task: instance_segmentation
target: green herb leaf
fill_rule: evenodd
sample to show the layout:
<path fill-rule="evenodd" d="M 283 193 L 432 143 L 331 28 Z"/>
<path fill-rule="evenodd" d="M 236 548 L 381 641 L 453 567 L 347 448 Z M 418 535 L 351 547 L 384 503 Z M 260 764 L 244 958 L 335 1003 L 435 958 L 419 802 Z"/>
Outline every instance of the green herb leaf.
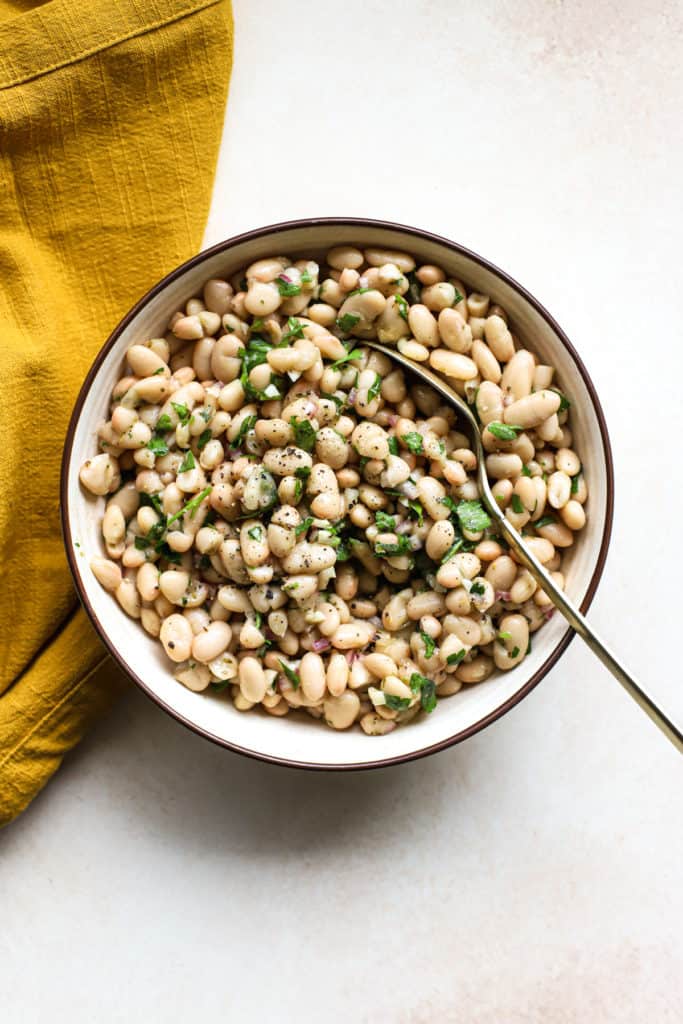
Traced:
<path fill-rule="evenodd" d="M 410 706 L 410 698 L 405 697 L 401 697 L 394 695 L 385 693 L 385 705 L 392 710 L 402 710 Z"/>
<path fill-rule="evenodd" d="M 449 561 L 456 554 L 461 550 L 463 546 L 463 542 L 462 538 L 458 538 L 454 543 L 443 556 L 440 564 L 442 565 Z"/>
<path fill-rule="evenodd" d="M 257 420 L 256 414 L 247 416 L 241 421 L 237 434 L 229 446 L 234 449 L 238 448 L 246 436 L 253 428 Z"/>
<path fill-rule="evenodd" d="M 301 282 L 305 284 L 311 283 L 312 277 L 310 273 L 305 269 L 301 274 Z"/>
<path fill-rule="evenodd" d="M 192 451 L 188 449 L 183 460 L 182 461 L 180 467 L 179 465 L 178 473 L 183 473 L 188 471 L 194 469 L 196 465 L 194 457 Z"/>
<path fill-rule="evenodd" d="M 204 449 L 206 445 L 212 438 L 212 433 L 211 429 L 206 428 L 200 435 L 198 439 L 197 446 L 200 451 Z"/>
<path fill-rule="evenodd" d="M 462 501 L 457 505 L 456 514 L 460 523 L 461 527 L 471 533 L 477 533 L 486 529 L 492 524 L 489 516 L 478 499 L 470 501 Z"/>
<path fill-rule="evenodd" d="M 368 390 L 368 401 L 371 402 L 379 396 L 381 388 L 382 383 L 382 379 L 380 375 L 376 374 L 375 381 Z"/>
<path fill-rule="evenodd" d="M 497 637 L 498 640 L 503 641 L 511 638 L 511 633 L 509 632 L 500 632 Z"/>
<path fill-rule="evenodd" d="M 546 526 L 556 524 L 556 520 L 553 516 L 549 515 L 540 518 L 535 522 L 531 524 L 538 530 Z"/>
<path fill-rule="evenodd" d="M 531 472 L 528 466 L 524 465 L 522 468 L 521 475 L 527 477 L 531 477 Z"/>
<path fill-rule="evenodd" d="M 577 494 L 579 489 L 580 479 L 582 475 L 582 466 L 576 475 L 571 478 L 571 484 L 570 493 L 573 495 Z"/>
<path fill-rule="evenodd" d="M 560 405 L 558 411 L 558 413 L 568 410 L 571 406 L 571 402 L 557 387 L 553 387 L 549 390 L 556 392 L 560 397 Z"/>
<path fill-rule="evenodd" d="M 389 453 L 398 457 L 399 451 L 397 438 L 394 435 L 390 435 L 388 441 Z"/>
<path fill-rule="evenodd" d="M 223 691 L 234 682 L 234 680 L 229 679 L 218 682 L 212 682 L 211 685 L 212 692 L 219 693 Z"/>
<path fill-rule="evenodd" d="M 511 506 L 514 513 L 518 514 L 522 514 L 525 512 L 525 508 L 521 499 L 517 493 L 513 493 L 511 500 Z"/>
<path fill-rule="evenodd" d="M 301 420 L 294 416 L 290 418 L 290 424 L 294 430 L 296 446 L 310 453 L 314 449 L 316 441 L 316 431 L 310 421 L 305 419 Z"/>
<path fill-rule="evenodd" d="M 521 649 L 517 646 L 515 646 L 509 653 L 509 657 L 512 659 L 516 658 L 519 654 Z"/>
<path fill-rule="evenodd" d="M 189 501 L 177 512 L 172 515 L 168 520 L 166 524 L 166 528 L 186 514 L 193 518 L 197 509 L 204 499 L 211 493 L 212 488 L 210 484 Z"/>
<path fill-rule="evenodd" d="M 283 347 L 283 342 L 288 344 L 292 341 L 304 337 L 304 326 L 299 320 L 294 317 L 289 317 L 287 323 L 287 330 L 283 333 L 282 338 L 280 343 L 280 347 Z"/>
<path fill-rule="evenodd" d="M 344 333 L 349 333 L 360 320 L 361 318 L 360 314 L 352 313 L 347 313 L 337 318 L 336 323 L 340 330 Z"/>
<path fill-rule="evenodd" d="M 415 454 L 423 454 L 423 440 L 422 435 L 415 431 L 411 431 L 405 435 L 401 435 L 401 439 L 409 450 Z"/>
<path fill-rule="evenodd" d="M 418 522 L 418 526 L 421 527 L 423 524 L 423 507 L 419 501 L 415 500 L 416 501 L 408 501 L 408 507 L 411 513 L 414 515 Z"/>
<path fill-rule="evenodd" d="M 297 672 L 280 659 L 278 659 L 280 665 L 285 675 L 297 690 L 301 682 L 297 673 Z"/>
<path fill-rule="evenodd" d="M 483 583 L 473 583 L 470 588 L 470 594 L 472 594 L 480 596 L 485 594 L 485 587 Z"/>
<path fill-rule="evenodd" d="M 282 274 L 277 277 L 276 282 L 280 295 L 284 297 L 292 297 L 301 293 L 301 286 L 290 280 L 285 274 Z"/>
<path fill-rule="evenodd" d="M 414 271 L 408 273 L 405 275 L 409 281 L 408 298 L 411 303 L 421 303 L 421 293 L 422 287 L 416 276 Z"/>
<path fill-rule="evenodd" d="M 375 523 L 380 531 L 385 532 L 392 532 L 396 526 L 396 521 L 395 517 L 387 514 L 380 510 L 375 513 Z"/>
<path fill-rule="evenodd" d="M 508 424 L 497 421 L 492 421 L 487 425 L 487 429 L 498 439 L 504 441 L 511 441 L 515 439 L 518 433 L 522 432 L 524 428 L 520 426 Z"/>
<path fill-rule="evenodd" d="M 146 447 L 153 452 L 154 455 L 158 457 L 166 455 L 169 450 L 168 446 L 164 437 L 158 434 L 154 434 L 151 438 Z"/>
<path fill-rule="evenodd" d="M 149 494 L 145 492 L 140 492 L 139 498 L 141 507 L 151 507 L 160 514 L 162 514 L 162 504 L 160 496 L 157 494 Z"/>
<path fill-rule="evenodd" d="M 410 687 L 413 693 L 420 693 L 422 707 L 427 713 L 431 713 L 437 705 L 436 690 L 436 686 L 433 681 L 417 673 L 412 673 L 410 680 Z"/>
<path fill-rule="evenodd" d="M 337 369 L 351 361 L 355 361 L 361 358 L 362 352 L 358 349 L 354 349 L 330 364 L 330 369 Z"/>
<path fill-rule="evenodd" d="M 156 426 L 156 430 L 161 432 L 165 431 L 169 431 L 173 429 L 173 424 L 171 419 L 168 414 L 164 413 L 165 414 L 160 415 L 157 421 Z"/>
<path fill-rule="evenodd" d="M 407 324 L 408 320 L 408 313 L 409 307 L 407 301 L 400 295 L 395 295 L 394 297 L 395 305 L 400 316 Z"/>
<path fill-rule="evenodd" d="M 423 642 L 425 647 L 424 657 L 428 660 L 433 656 L 436 647 L 435 640 L 428 634 L 420 630 L 419 635 Z"/>
<path fill-rule="evenodd" d="M 137 550 L 143 550 L 147 548 L 151 545 L 151 541 L 145 536 L 136 536 L 134 541 L 134 545 Z"/>
<path fill-rule="evenodd" d="M 455 292 L 454 306 L 464 300 L 464 296 L 461 294 L 456 286 L 454 286 Z"/>
<path fill-rule="evenodd" d="M 181 425 L 186 425 L 189 421 L 191 416 L 191 412 L 185 404 L 178 404 L 171 402 L 173 408 L 178 416 Z"/>
<path fill-rule="evenodd" d="M 306 532 L 313 522 L 313 517 L 308 517 L 295 527 L 295 535 L 297 537 Z"/>
<path fill-rule="evenodd" d="M 374 553 L 379 556 L 391 557 L 411 553 L 412 550 L 409 538 L 405 536 L 399 536 L 396 543 L 386 543 L 380 542 L 374 544 Z"/>
<path fill-rule="evenodd" d="M 296 478 L 295 493 L 295 501 L 299 501 L 303 493 L 304 486 L 311 473 L 311 468 L 306 466 L 297 467 L 294 474 Z"/>
<path fill-rule="evenodd" d="M 263 532 L 261 526 L 257 525 L 249 529 L 247 532 L 248 537 L 253 540 L 259 542 L 261 541 Z"/>
<path fill-rule="evenodd" d="M 160 366 L 152 373 L 152 377 L 153 376 L 159 375 L 163 373 L 165 368 L 164 366 Z"/>
<path fill-rule="evenodd" d="M 463 660 L 467 653 L 464 648 L 459 651 L 451 654 L 447 657 L 446 661 L 448 665 L 459 664 Z"/>

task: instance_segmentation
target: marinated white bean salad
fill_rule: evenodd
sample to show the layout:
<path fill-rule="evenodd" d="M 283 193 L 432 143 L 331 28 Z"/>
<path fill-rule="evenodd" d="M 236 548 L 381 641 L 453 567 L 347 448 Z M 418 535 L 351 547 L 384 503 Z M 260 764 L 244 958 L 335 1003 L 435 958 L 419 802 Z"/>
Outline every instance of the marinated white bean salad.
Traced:
<path fill-rule="evenodd" d="M 475 456 L 452 408 L 363 341 L 374 338 L 442 374 L 477 412 L 495 498 L 561 587 L 561 557 L 585 522 L 586 485 L 568 424 L 570 401 L 554 384 L 554 367 L 543 365 L 512 333 L 504 310 L 433 265 L 417 265 L 409 253 L 341 246 L 327 252 L 324 263 L 278 256 L 259 260 L 227 280 L 213 279 L 171 319 L 167 335 L 130 346 L 123 375 L 112 391 L 110 418 L 98 428 L 99 451 L 79 471 L 85 489 L 108 498 L 101 527 L 107 556 L 90 562 L 95 577 L 165 650 L 178 681 L 190 689 L 226 695 L 241 712 L 258 706 L 278 717 L 298 709 L 338 730 L 358 724 L 367 735 L 383 735 L 461 689 L 519 665 L 531 648 L 530 636 L 553 612 L 549 599 L 510 551 L 479 501 Z"/>

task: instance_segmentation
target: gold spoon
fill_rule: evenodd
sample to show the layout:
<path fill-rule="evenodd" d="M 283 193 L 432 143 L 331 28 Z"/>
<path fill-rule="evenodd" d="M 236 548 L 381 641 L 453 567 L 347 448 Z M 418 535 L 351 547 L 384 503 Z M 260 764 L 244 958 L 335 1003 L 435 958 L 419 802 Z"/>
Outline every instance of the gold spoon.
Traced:
<path fill-rule="evenodd" d="M 490 488 L 485 467 L 485 456 L 478 423 L 465 400 L 432 371 L 421 364 L 416 364 L 397 351 L 379 343 L 363 340 L 361 344 L 382 353 L 436 390 L 447 402 L 454 406 L 469 425 L 473 449 L 477 457 L 477 477 L 481 498 L 488 512 L 521 562 L 529 571 L 572 627 L 679 752 L 683 753 L 683 735 L 651 698 L 619 662 L 597 635 L 579 610 L 557 586 L 543 566 L 527 547 L 520 535 L 511 524 L 498 504 Z"/>

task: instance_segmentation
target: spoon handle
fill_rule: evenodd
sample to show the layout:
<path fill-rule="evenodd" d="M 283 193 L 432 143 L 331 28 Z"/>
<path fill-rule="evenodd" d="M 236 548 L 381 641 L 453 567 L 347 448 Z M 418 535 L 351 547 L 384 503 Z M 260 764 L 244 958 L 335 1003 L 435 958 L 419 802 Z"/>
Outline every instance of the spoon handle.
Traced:
<path fill-rule="evenodd" d="M 495 515 L 502 531 L 514 549 L 519 559 L 534 577 L 564 616 L 574 630 L 609 670 L 627 692 L 675 747 L 679 752 L 683 754 L 683 734 L 642 688 L 597 635 L 580 611 L 556 585 L 549 574 L 531 552 L 525 546 L 523 540 L 505 516 Z"/>

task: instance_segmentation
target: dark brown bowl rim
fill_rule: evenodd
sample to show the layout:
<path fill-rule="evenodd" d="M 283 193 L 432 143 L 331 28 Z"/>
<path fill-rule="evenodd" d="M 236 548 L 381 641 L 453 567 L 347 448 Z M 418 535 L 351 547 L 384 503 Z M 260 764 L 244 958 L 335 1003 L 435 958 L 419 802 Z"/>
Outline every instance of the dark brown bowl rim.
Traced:
<path fill-rule="evenodd" d="M 528 695 L 552 668 L 570 644 L 575 634 L 569 629 L 541 666 L 521 689 L 494 711 L 452 736 L 424 748 L 388 758 L 358 763 L 333 764 L 291 760 L 245 748 L 212 733 L 186 718 L 152 691 L 147 685 L 125 662 L 108 637 L 81 585 L 79 574 L 76 570 L 76 554 L 70 532 L 67 477 L 76 427 L 87 394 L 102 363 L 122 332 L 144 306 L 175 279 L 197 264 L 238 244 L 285 231 L 323 226 L 338 227 L 376 228 L 399 232 L 436 243 L 475 262 L 504 281 L 533 307 L 548 324 L 572 357 L 591 398 L 600 429 L 607 473 L 605 526 L 597 562 L 581 607 L 583 614 L 590 607 L 603 571 L 612 531 L 614 500 L 614 475 L 612 451 L 604 414 L 596 390 L 580 356 L 556 320 L 532 294 L 507 273 L 466 247 L 428 231 L 390 221 L 353 217 L 297 218 L 244 232 L 202 251 L 173 270 L 146 293 L 121 320 L 102 347 L 84 381 L 75 404 L 65 439 L 61 469 L 61 524 L 68 562 L 81 601 L 94 627 L 115 661 L 149 698 L 176 720 L 200 736 L 234 752 L 276 765 L 321 771 L 368 770 L 412 761 L 444 750 L 474 735 L 502 717 Z"/>

